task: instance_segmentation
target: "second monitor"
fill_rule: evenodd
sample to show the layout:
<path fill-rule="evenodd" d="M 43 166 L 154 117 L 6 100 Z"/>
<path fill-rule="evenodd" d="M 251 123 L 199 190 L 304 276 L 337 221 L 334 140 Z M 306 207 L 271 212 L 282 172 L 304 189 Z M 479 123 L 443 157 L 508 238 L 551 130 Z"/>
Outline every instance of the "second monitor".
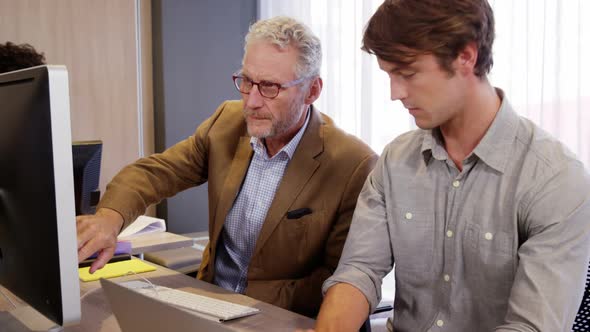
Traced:
<path fill-rule="evenodd" d="M 98 140 L 94 141 L 76 141 L 72 143 L 73 168 L 74 172 L 74 183 L 75 195 L 76 215 L 81 215 L 94 214 L 100 198 L 99 182 L 100 174 L 102 147 L 102 142 Z"/>

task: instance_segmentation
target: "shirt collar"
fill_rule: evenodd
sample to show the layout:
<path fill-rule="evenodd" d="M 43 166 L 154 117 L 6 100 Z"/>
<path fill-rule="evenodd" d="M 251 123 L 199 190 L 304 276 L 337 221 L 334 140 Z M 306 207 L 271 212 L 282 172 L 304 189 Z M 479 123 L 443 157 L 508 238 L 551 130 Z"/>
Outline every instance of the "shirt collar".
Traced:
<path fill-rule="evenodd" d="M 495 117 L 492 123 L 481 140 L 472 153 L 489 166 L 503 173 L 510 154 L 509 145 L 513 142 L 516 136 L 519 122 L 519 117 L 515 112 L 501 89 L 495 88 L 502 101 L 500 108 Z M 448 157 L 439 128 L 423 131 L 423 139 L 421 151 L 427 164 L 433 156 L 436 160 L 446 160 Z"/>
<path fill-rule="evenodd" d="M 519 123 L 519 117 L 512 107 L 501 89 L 496 89 L 502 101 L 500 108 L 494 120 L 484 136 L 472 153 L 476 155 L 489 166 L 503 173 L 510 156 L 510 146 L 514 141 L 516 137 Z"/>
<path fill-rule="evenodd" d="M 299 143 L 308 125 L 310 117 L 310 108 L 307 109 L 306 115 L 306 119 L 303 125 L 299 130 L 295 136 L 272 157 L 269 159 L 266 148 L 262 141 L 256 137 L 250 137 L 250 144 L 255 153 L 260 156 L 268 160 L 270 160 L 282 154 L 286 154 L 289 160 L 292 158 Z"/>
<path fill-rule="evenodd" d="M 427 165 L 431 158 L 434 158 L 438 160 L 445 160 L 449 157 L 445 149 L 441 134 L 439 128 L 437 128 L 430 130 L 422 130 L 423 138 L 421 151 L 425 161 Z"/>

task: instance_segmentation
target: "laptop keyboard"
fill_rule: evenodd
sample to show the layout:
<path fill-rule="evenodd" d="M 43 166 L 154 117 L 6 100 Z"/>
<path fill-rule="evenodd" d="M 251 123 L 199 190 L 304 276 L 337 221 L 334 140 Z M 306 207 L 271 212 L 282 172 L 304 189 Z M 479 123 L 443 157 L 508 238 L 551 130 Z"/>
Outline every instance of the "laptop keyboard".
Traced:
<path fill-rule="evenodd" d="M 135 282 L 135 284 L 127 286 L 149 297 L 162 301 L 175 306 L 209 316 L 219 321 L 226 321 L 255 314 L 261 311 L 259 309 L 229 302 L 191 293 L 162 286 L 157 286 L 153 287 L 147 283 L 142 283 Z"/>

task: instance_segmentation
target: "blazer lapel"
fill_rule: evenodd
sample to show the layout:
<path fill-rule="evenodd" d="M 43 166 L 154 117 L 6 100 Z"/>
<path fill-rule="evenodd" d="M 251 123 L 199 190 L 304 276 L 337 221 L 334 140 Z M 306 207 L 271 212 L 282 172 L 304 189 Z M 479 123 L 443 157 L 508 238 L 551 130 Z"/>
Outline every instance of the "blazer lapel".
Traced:
<path fill-rule="evenodd" d="M 216 209 L 214 227 L 212 235 L 212 243 L 217 243 L 218 237 L 223 227 L 226 217 L 234 203 L 247 172 L 253 152 L 253 151 L 250 145 L 250 137 L 248 136 L 241 137 L 227 177 L 224 184 L 222 192 L 220 196 L 219 203 Z"/>
<path fill-rule="evenodd" d="M 287 168 L 279 186 L 258 237 L 254 254 L 255 255 L 259 252 L 272 233 L 304 187 L 320 165 L 320 162 L 314 158 L 323 151 L 323 139 L 321 131 L 322 120 L 319 112 L 312 106 L 310 114 L 311 117 L 305 132 L 299 143 L 294 155 Z"/>

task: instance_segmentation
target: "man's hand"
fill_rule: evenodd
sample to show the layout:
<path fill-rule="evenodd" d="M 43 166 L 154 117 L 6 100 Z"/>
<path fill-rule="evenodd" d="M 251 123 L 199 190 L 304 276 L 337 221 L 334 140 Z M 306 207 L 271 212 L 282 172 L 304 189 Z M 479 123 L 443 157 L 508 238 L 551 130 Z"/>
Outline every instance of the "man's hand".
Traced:
<path fill-rule="evenodd" d="M 118 235 L 124 222 L 123 217 L 117 212 L 111 209 L 101 208 L 93 215 L 85 215 L 76 217 L 77 225 L 78 255 L 78 260 L 82 261 L 96 252 L 99 252 L 97 259 L 92 264 L 90 268 L 90 273 L 93 273 L 104 266 L 113 256 L 115 251 Z"/>

